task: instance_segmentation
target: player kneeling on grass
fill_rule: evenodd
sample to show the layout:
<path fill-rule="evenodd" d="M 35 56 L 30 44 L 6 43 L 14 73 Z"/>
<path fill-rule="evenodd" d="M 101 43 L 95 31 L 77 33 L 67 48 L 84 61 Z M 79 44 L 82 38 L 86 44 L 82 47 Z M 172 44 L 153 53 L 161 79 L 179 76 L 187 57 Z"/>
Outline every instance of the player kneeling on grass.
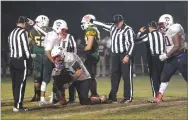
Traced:
<path fill-rule="evenodd" d="M 66 104 L 64 94 L 61 89 L 68 88 L 71 84 L 75 84 L 73 85 L 76 86 L 76 89 L 78 93 L 79 99 L 81 105 L 96 104 L 105 103 L 107 99 L 106 95 L 104 95 L 100 97 L 92 97 L 88 98 L 89 88 L 89 80 L 91 77 L 80 58 L 74 53 L 66 52 L 64 52 L 63 48 L 58 46 L 55 46 L 52 50 L 51 55 L 53 58 L 55 62 L 56 67 L 54 68 L 52 72 L 52 76 L 54 77 L 54 87 L 56 87 L 58 91 L 60 97 L 59 100 L 60 100 L 59 103 L 62 104 Z"/>

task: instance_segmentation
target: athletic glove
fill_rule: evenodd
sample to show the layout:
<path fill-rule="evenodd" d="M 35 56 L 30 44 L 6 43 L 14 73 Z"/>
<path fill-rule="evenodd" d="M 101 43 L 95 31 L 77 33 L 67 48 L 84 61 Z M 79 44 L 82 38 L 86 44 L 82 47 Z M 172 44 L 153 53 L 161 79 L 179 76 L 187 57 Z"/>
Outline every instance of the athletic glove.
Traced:
<path fill-rule="evenodd" d="M 36 57 L 36 54 L 31 54 L 31 57 L 34 58 Z"/>
<path fill-rule="evenodd" d="M 165 61 L 168 57 L 166 53 L 163 53 L 163 54 L 159 56 L 159 58 L 161 61 Z"/>

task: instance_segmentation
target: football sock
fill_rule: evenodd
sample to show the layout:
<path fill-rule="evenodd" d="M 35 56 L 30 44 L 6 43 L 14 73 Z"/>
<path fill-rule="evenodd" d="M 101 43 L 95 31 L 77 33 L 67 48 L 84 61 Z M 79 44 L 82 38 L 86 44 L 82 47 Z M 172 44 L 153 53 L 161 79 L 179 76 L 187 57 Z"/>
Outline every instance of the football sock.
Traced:
<path fill-rule="evenodd" d="M 41 101 L 45 101 L 45 97 L 41 97 L 40 100 Z"/>
<path fill-rule="evenodd" d="M 159 92 L 163 95 L 168 86 L 168 82 L 162 82 L 160 86 Z"/>

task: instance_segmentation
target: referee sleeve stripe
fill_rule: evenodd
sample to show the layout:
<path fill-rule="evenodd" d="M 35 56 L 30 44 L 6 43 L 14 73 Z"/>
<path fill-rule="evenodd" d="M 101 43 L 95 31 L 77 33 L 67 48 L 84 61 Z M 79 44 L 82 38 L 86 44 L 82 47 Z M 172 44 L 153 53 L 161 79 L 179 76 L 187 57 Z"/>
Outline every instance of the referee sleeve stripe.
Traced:
<path fill-rule="evenodd" d="M 158 54 L 159 54 L 160 49 L 159 46 L 160 45 L 159 41 L 160 41 L 157 35 L 157 34 L 156 30 L 155 32 L 153 32 L 154 37 L 153 38 L 155 43 L 153 44 L 155 44 L 155 48 L 153 49 L 155 49 L 155 53 Z"/>
<path fill-rule="evenodd" d="M 17 37 L 18 41 L 17 40 L 18 46 L 19 54 L 18 52 L 20 58 L 21 56 L 22 58 L 23 53 L 22 52 L 21 41 L 21 37 L 20 36 L 23 31 L 24 30 L 20 30 L 18 33 Z"/>
<path fill-rule="evenodd" d="M 112 32 L 112 37 L 111 35 L 112 41 L 111 39 L 112 44 L 111 42 L 112 48 L 112 52 L 116 51 L 115 50 L 115 39 L 114 38 L 116 37 L 114 37 L 117 31 L 115 28 L 114 28 Z"/>
<path fill-rule="evenodd" d="M 71 52 L 75 52 L 74 51 L 72 40 L 71 35 L 69 35 L 68 43 L 67 47 L 67 51 Z"/>
<path fill-rule="evenodd" d="M 13 41 L 13 48 L 14 54 L 13 55 L 16 59 L 17 55 L 16 42 L 17 31 L 20 30 L 18 28 L 14 31 L 13 35 L 13 39 L 12 37 Z"/>
<path fill-rule="evenodd" d="M 13 39 L 12 38 L 14 33 L 16 29 L 14 29 L 11 33 L 9 37 L 9 41 L 10 49 L 11 54 L 10 57 L 13 57 L 13 53 L 14 52 L 13 48 L 14 50 L 13 45 Z"/>
<path fill-rule="evenodd" d="M 127 53 L 129 55 L 131 55 L 134 47 L 134 34 L 132 30 L 128 30 L 127 32 L 129 33 L 127 33 L 128 35 L 129 47 Z"/>
<path fill-rule="evenodd" d="M 28 38 L 27 34 L 25 33 L 27 32 L 22 32 L 21 36 L 23 44 L 26 57 L 29 58 L 30 53 L 29 52 Z"/>
<path fill-rule="evenodd" d="M 73 36 L 71 36 L 72 40 L 72 45 L 74 46 L 72 46 L 74 49 L 74 53 L 77 53 L 77 48 L 75 40 Z"/>
<path fill-rule="evenodd" d="M 160 33 L 158 33 L 160 38 L 160 42 L 161 48 L 160 47 L 161 51 L 160 49 L 161 53 L 159 54 L 163 54 L 164 52 L 164 36 Z"/>

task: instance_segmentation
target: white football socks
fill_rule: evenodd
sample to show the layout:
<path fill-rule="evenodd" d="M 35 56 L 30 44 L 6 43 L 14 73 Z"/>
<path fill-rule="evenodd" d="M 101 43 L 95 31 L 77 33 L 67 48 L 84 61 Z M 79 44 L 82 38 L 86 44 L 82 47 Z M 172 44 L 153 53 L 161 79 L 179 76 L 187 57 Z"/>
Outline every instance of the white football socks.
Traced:
<path fill-rule="evenodd" d="M 45 97 L 40 97 L 40 101 L 45 101 Z"/>
<path fill-rule="evenodd" d="M 53 103 L 53 99 L 54 95 L 53 92 L 51 92 L 50 103 Z"/>
<path fill-rule="evenodd" d="M 159 92 L 163 95 L 166 90 L 168 86 L 168 83 L 170 82 L 162 82 L 160 86 Z"/>

